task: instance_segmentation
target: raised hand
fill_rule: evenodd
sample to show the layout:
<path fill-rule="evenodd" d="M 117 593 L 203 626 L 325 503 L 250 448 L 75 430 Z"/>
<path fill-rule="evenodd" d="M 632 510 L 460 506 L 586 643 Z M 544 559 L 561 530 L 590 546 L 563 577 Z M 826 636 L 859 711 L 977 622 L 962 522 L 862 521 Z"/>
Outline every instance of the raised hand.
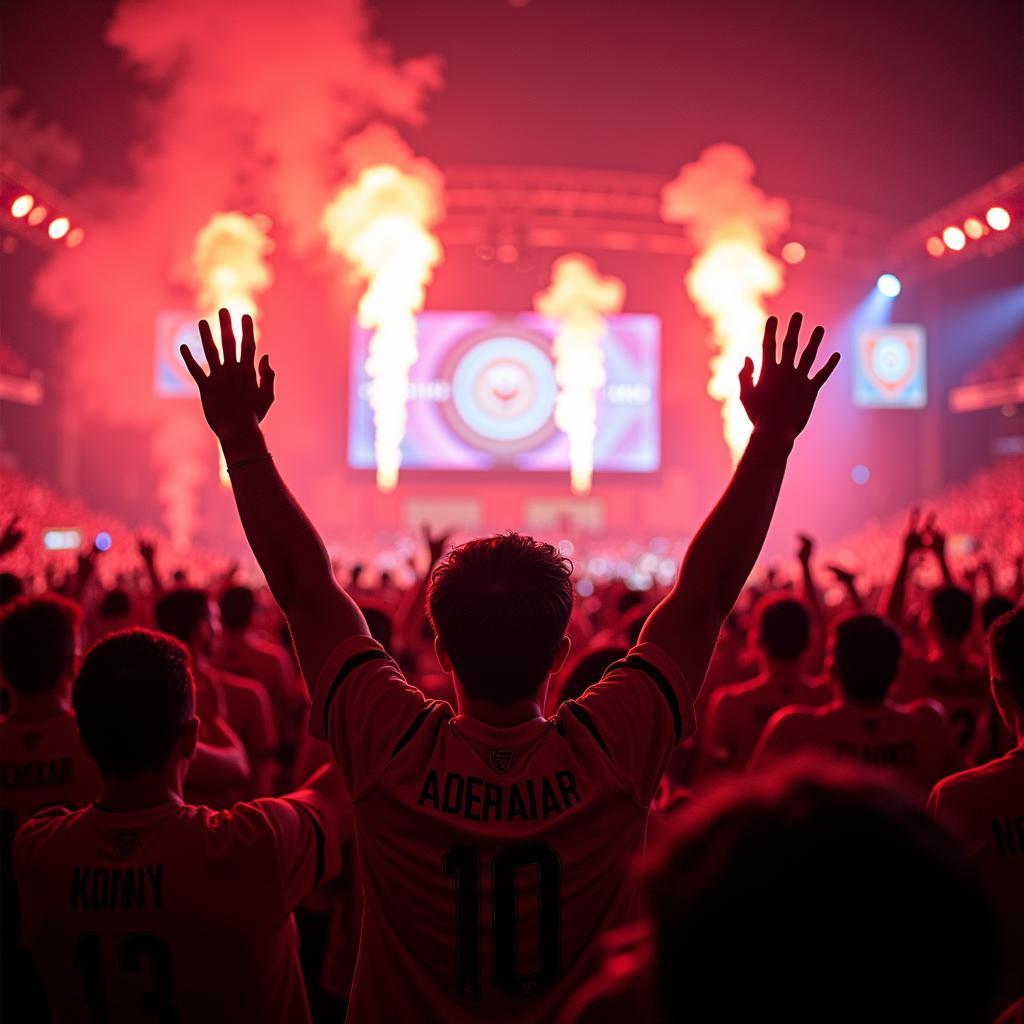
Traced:
<path fill-rule="evenodd" d="M 23 540 L 25 535 L 24 531 L 18 527 L 20 516 L 14 515 L 7 523 L 0 535 L 0 557 L 4 556 L 17 548 Z"/>
<path fill-rule="evenodd" d="M 151 566 L 154 562 L 156 553 L 156 544 L 141 537 L 137 539 L 137 550 L 144 563 Z"/>
<path fill-rule="evenodd" d="M 827 567 L 836 582 L 846 587 L 851 588 L 855 586 L 856 578 L 855 573 L 843 567 L 829 563 Z"/>
<path fill-rule="evenodd" d="M 798 534 L 797 536 L 799 543 L 797 554 L 798 559 L 801 565 L 808 565 L 813 555 L 814 547 L 814 540 L 810 537 L 804 534 Z"/>
<path fill-rule="evenodd" d="M 904 558 L 908 559 L 915 552 L 926 546 L 925 535 L 926 527 L 922 528 L 920 524 L 920 509 L 913 506 L 910 511 L 907 527 L 904 534 Z"/>
<path fill-rule="evenodd" d="M 429 523 L 424 523 L 421 527 L 422 534 L 428 549 L 431 567 L 435 565 L 439 562 L 445 551 L 451 536 L 451 531 L 440 533 L 436 535 L 432 534 Z"/>
<path fill-rule="evenodd" d="M 764 331 L 762 363 L 758 380 L 755 385 L 753 360 L 747 358 L 739 375 L 741 401 L 754 427 L 795 438 L 806 426 L 819 391 L 839 363 L 839 353 L 833 353 L 822 368 L 811 378 L 810 373 L 824 335 L 824 328 L 819 326 L 814 329 L 798 363 L 796 359 L 802 314 L 794 312 L 781 348 L 781 356 L 777 358 L 777 317 L 768 317 Z"/>
<path fill-rule="evenodd" d="M 209 371 L 205 372 L 185 345 L 180 346 L 181 355 L 200 392 L 204 414 L 210 427 L 220 439 L 242 436 L 253 431 L 265 416 L 274 400 L 274 374 L 266 354 L 260 359 L 258 381 L 255 365 L 255 339 L 252 317 L 243 314 L 241 345 L 237 347 L 229 312 L 222 308 L 219 313 L 223 360 L 217 349 L 209 323 L 205 320 L 199 321 L 199 332 Z"/>

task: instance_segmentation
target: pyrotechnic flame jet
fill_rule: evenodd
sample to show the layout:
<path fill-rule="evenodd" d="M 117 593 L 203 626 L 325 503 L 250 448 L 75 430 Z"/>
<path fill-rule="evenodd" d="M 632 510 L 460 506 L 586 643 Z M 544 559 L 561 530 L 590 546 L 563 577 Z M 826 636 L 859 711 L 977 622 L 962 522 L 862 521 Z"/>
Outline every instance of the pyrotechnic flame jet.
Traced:
<path fill-rule="evenodd" d="M 759 369 L 763 326 L 766 316 L 764 298 L 778 293 L 784 284 L 784 265 L 766 250 L 789 225 L 789 204 L 782 198 L 769 198 L 752 181 L 756 167 L 742 147 L 720 143 L 705 150 L 695 162 L 683 166 L 675 179 L 663 188 L 661 213 L 664 221 L 683 224 L 696 250 L 686 281 L 687 289 L 698 310 L 712 321 L 714 352 L 707 392 L 722 404 L 723 433 L 735 464 L 744 450 L 751 428 L 739 398 L 737 376 L 748 356 Z"/>
<path fill-rule="evenodd" d="M 344 256 L 367 286 L 358 304 L 358 323 L 373 331 L 366 363 L 375 428 L 376 479 L 379 490 L 389 492 L 396 488 L 401 460 L 401 444 L 406 432 L 409 371 L 418 358 L 415 314 L 423 308 L 426 288 L 443 256 L 442 246 L 431 230 L 443 213 L 440 174 L 427 161 L 416 160 L 408 171 L 386 162 L 363 167 L 353 182 L 343 187 L 325 209 L 321 222 L 329 247 Z"/>
<path fill-rule="evenodd" d="M 274 247 L 266 233 L 270 226 L 269 217 L 259 214 L 250 217 L 238 212 L 215 213 L 196 235 L 193 253 L 193 271 L 197 286 L 197 307 L 205 318 L 215 324 L 219 308 L 227 308 L 231 314 L 236 338 L 241 337 L 240 324 L 242 313 L 248 313 L 253 317 L 255 338 L 259 337 L 257 296 L 271 284 L 273 276 L 265 258 Z M 220 477 L 223 484 L 230 484 L 222 453 L 220 459 Z M 215 329 L 214 336 L 219 350 L 221 345 L 220 332 Z"/>
<path fill-rule="evenodd" d="M 555 377 L 559 388 L 555 408 L 555 424 L 568 436 L 570 453 L 570 481 L 573 493 L 586 494 L 591 491 L 597 423 L 597 397 L 606 380 L 602 341 L 606 328 L 606 316 L 621 312 L 625 296 L 625 285 L 621 279 L 609 276 L 602 277 L 592 259 L 578 254 L 560 257 L 553 265 L 551 282 L 547 289 L 535 295 L 534 306 L 539 314 L 561 322 L 552 349 L 555 365 Z"/>

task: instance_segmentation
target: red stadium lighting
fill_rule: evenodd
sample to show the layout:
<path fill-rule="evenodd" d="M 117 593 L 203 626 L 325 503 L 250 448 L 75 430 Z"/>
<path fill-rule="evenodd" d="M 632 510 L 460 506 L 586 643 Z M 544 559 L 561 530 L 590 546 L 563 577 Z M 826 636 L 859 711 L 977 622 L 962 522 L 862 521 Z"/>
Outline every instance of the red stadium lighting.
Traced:
<path fill-rule="evenodd" d="M 66 235 L 66 245 L 70 248 L 74 248 L 81 244 L 84 238 L 84 230 L 81 228 L 74 228 Z"/>
<path fill-rule="evenodd" d="M 803 261 L 806 256 L 806 249 L 802 244 L 796 241 L 792 241 L 785 244 L 781 251 L 782 258 L 789 264 L 797 264 Z"/>
<path fill-rule="evenodd" d="M 10 209 L 11 216 L 17 219 L 24 217 L 29 214 L 35 203 L 34 197 L 30 194 L 24 193 L 15 198 L 11 204 Z"/>
<path fill-rule="evenodd" d="M 42 205 L 35 205 L 27 215 L 27 223 L 32 226 L 36 226 L 46 219 L 48 212 L 46 207 Z"/>
<path fill-rule="evenodd" d="M 980 239 L 986 232 L 985 226 L 982 221 L 975 217 L 970 217 L 965 220 L 963 227 L 964 232 L 970 239 L 975 240 Z"/>
<path fill-rule="evenodd" d="M 62 216 L 54 219 L 48 226 L 48 234 L 51 239 L 58 240 L 62 238 L 68 233 L 70 226 L 68 218 Z"/>
<path fill-rule="evenodd" d="M 941 238 L 937 236 L 930 236 L 925 243 L 926 252 L 933 257 L 938 258 L 944 254 L 946 248 Z"/>
<path fill-rule="evenodd" d="M 942 240 L 948 248 L 954 251 L 959 251 L 963 249 L 966 243 L 966 237 L 963 231 L 958 227 L 952 225 L 945 228 L 942 234 Z"/>
<path fill-rule="evenodd" d="M 1010 226 L 1011 220 L 1010 215 L 1006 209 L 998 206 L 993 206 L 986 213 L 986 219 L 989 225 L 993 230 L 1000 231 L 1004 231 Z"/>

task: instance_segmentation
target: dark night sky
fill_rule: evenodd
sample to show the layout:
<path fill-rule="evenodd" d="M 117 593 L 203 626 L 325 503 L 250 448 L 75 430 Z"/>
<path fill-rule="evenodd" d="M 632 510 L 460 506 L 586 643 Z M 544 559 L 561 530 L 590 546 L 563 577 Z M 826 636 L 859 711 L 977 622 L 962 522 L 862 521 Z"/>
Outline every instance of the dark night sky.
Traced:
<path fill-rule="evenodd" d="M 759 182 L 772 193 L 813 196 L 910 221 L 970 190 L 1024 157 L 1024 5 L 1017 0 L 889 0 L 858 3 L 634 0 L 532 0 L 520 8 L 500 0 L 377 0 L 377 31 L 402 57 L 435 51 L 445 60 L 447 87 L 429 103 L 427 125 L 406 132 L 414 147 L 443 166 L 452 163 L 530 163 L 672 172 L 711 142 L 734 140 L 749 149 L 759 167 Z M 95 178 L 127 176 L 127 146 L 134 138 L 135 82 L 101 38 L 112 3 L 95 0 L 9 0 L 4 6 L 4 85 L 17 85 L 37 113 L 59 122 L 85 145 L 84 175 Z"/>

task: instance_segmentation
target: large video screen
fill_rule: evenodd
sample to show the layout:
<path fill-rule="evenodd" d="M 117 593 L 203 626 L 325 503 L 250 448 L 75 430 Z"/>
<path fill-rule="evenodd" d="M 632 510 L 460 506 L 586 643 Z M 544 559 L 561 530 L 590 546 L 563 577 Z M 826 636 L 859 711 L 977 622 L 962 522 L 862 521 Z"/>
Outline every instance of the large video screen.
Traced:
<path fill-rule="evenodd" d="M 432 311 L 417 316 L 419 358 L 410 373 L 407 428 L 402 448 L 402 470 L 481 470 L 498 469 L 569 472 L 569 438 L 554 425 L 554 409 L 558 390 L 551 351 L 558 324 L 533 313 L 506 315 L 475 311 L 446 312 Z M 659 420 L 660 320 L 654 315 L 622 315 L 609 318 L 601 344 L 607 381 L 598 397 L 594 465 L 596 472 L 647 473 L 660 467 Z M 353 323 L 351 339 L 349 466 L 360 469 L 374 469 L 374 434 L 369 381 L 365 366 L 371 332 Z"/>

